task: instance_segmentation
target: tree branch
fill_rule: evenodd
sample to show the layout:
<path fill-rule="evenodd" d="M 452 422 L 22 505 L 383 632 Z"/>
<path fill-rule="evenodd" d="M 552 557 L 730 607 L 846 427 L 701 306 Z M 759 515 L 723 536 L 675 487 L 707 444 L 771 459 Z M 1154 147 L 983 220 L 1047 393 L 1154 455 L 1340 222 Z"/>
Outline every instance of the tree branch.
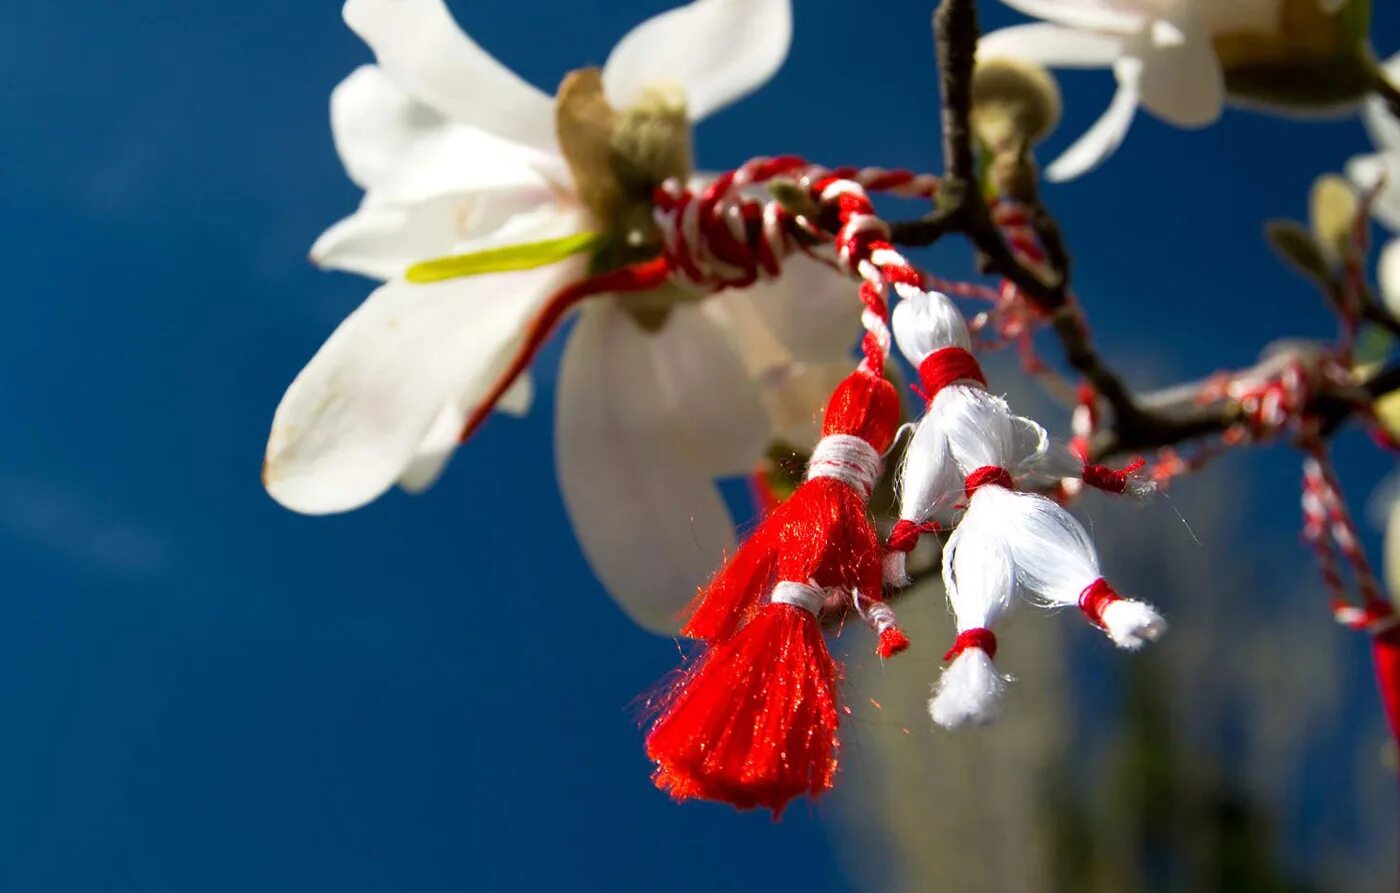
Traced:
<path fill-rule="evenodd" d="M 979 270 L 1009 280 L 1048 319 L 1070 365 L 1092 385 L 1112 413 L 1092 448 L 1095 458 L 1150 450 L 1226 431 L 1239 421 L 1239 408 L 1230 400 L 1202 406 L 1196 398 L 1200 388 L 1182 386 L 1136 396 L 1093 345 L 1087 326 L 1069 290 L 1071 262 L 1060 228 L 1039 195 L 1034 177 L 1028 177 L 1015 198 L 1029 209 L 1029 222 L 1047 256 L 1044 265 L 1029 266 L 1016 256 L 998 228 L 979 187 L 971 124 L 973 71 L 979 31 L 976 0 L 941 0 L 933 18 L 942 102 L 942 136 L 946 172 L 942 180 L 935 209 L 922 219 L 891 224 L 891 238 L 897 245 L 924 247 L 953 232 L 964 236 L 977 252 Z M 1356 408 L 1358 395 L 1324 392 L 1315 397 L 1327 432 L 1335 430 Z M 1388 369 L 1362 387 L 1373 397 L 1400 388 L 1400 370 Z M 1400 334 L 1400 325 L 1373 301 L 1365 312 L 1367 320 Z M 1385 81 L 1377 90 L 1400 103 L 1400 93 Z M 1268 360 L 1244 374 L 1262 371 Z"/>
<path fill-rule="evenodd" d="M 968 239 L 978 252 L 980 269 L 1011 281 L 1038 309 L 1049 316 L 1071 366 L 1090 382 L 1114 411 L 1114 424 L 1126 430 L 1135 442 L 1156 439 L 1176 434 L 1171 425 L 1141 412 L 1121 378 L 1097 355 L 1082 317 L 1068 294 L 1070 261 L 1060 229 L 1031 182 L 1019 199 L 1029 208 L 1031 225 L 1047 254 L 1046 270 L 1035 269 L 1021 262 L 1006 243 L 979 191 L 970 119 L 972 84 L 976 45 L 980 35 L 975 0 L 942 0 L 934 15 L 935 41 L 939 60 L 943 139 L 946 173 L 940 184 L 938 207 L 924 219 L 892 224 L 892 242 L 908 246 L 927 246 L 949 232 L 958 232 Z"/>

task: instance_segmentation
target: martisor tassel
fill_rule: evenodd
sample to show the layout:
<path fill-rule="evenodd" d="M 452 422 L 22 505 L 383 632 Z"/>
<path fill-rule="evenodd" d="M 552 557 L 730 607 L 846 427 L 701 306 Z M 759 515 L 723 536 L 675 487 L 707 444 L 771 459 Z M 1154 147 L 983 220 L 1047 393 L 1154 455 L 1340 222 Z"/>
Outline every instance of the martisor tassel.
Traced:
<path fill-rule="evenodd" d="M 896 653 L 907 643 L 888 612 L 870 609 L 881 600 L 881 551 L 866 504 L 899 421 L 899 398 L 891 383 L 862 368 L 843 381 L 828 404 L 822 439 L 815 448 L 806 479 L 784 506 L 767 518 L 699 599 L 687 630 L 713 641 L 710 651 L 672 689 L 647 739 L 647 754 L 657 765 L 653 781 L 677 799 L 701 798 L 725 802 L 740 808 L 766 807 L 777 814 L 792 798 L 804 794 L 819 795 L 830 787 L 836 766 L 839 668 L 826 649 L 818 616 L 830 593 L 851 594 L 880 634 L 880 652 Z"/>

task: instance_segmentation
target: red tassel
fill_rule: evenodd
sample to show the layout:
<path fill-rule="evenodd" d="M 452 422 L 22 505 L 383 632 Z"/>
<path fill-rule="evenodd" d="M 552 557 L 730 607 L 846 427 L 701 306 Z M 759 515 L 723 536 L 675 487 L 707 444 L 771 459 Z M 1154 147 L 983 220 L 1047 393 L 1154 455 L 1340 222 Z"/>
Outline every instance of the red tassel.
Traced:
<path fill-rule="evenodd" d="M 877 653 L 881 658 L 888 659 L 907 650 L 910 642 L 906 635 L 897 627 L 892 626 L 880 632 Z"/>
<path fill-rule="evenodd" d="M 731 636 L 778 579 L 806 581 L 813 573 L 800 574 L 804 566 L 820 564 L 811 560 L 788 563 L 796 575 L 775 576 L 778 552 L 784 549 L 800 553 L 822 548 L 837 552 L 866 551 L 861 534 L 871 529 L 865 505 L 868 494 L 858 494 L 849 486 L 836 478 L 819 477 L 804 481 L 788 500 L 768 515 L 692 603 L 688 622 L 681 628 L 681 635 L 706 641 L 721 641 Z M 827 406 L 822 435 L 846 434 L 862 438 L 881 454 L 890 447 L 899 420 L 899 397 L 893 386 L 886 379 L 861 370 L 847 377 L 837 388 Z M 841 530 L 849 522 L 855 530 L 848 532 Z M 878 599 L 881 591 L 876 587 L 873 598 Z"/>
<path fill-rule="evenodd" d="M 647 755 L 656 763 L 655 784 L 679 800 L 698 798 L 721 801 L 742 809 L 764 806 L 777 815 L 791 798 L 806 793 L 817 796 L 830 787 L 837 761 L 837 665 L 826 648 L 818 616 L 825 591 L 857 592 L 862 600 L 879 601 L 882 583 L 882 556 L 867 504 L 880 454 L 889 448 L 899 421 L 899 396 L 888 380 L 861 369 L 844 380 L 828 403 L 822 441 L 815 450 L 808 477 L 785 504 L 767 518 L 701 595 L 685 632 L 711 640 L 711 651 L 673 689 L 647 739 Z M 888 645 L 899 646 L 895 633 L 889 633 Z M 757 608 L 765 594 L 773 598 Z"/>
<path fill-rule="evenodd" d="M 802 608 L 784 603 L 765 605 L 737 636 L 715 647 L 682 682 L 667 709 L 647 738 L 647 755 L 657 764 L 653 781 L 677 800 L 699 798 L 729 803 L 740 809 L 764 807 L 778 814 L 790 799 L 805 793 L 815 796 L 830 788 L 836 765 L 838 716 L 836 686 L 838 668 L 826 648 L 818 620 Z"/>
<path fill-rule="evenodd" d="M 1376 672 L 1378 689 L 1393 741 L 1400 745 L 1400 627 L 1393 626 L 1372 636 L 1373 661 Z"/>
<path fill-rule="evenodd" d="M 1400 621 L 1391 605 L 1374 594 L 1363 606 L 1353 606 L 1341 600 L 1334 602 L 1333 611 L 1338 622 L 1349 628 L 1369 633 L 1372 643 L 1372 654 L 1380 699 L 1394 743 L 1400 747 Z"/>

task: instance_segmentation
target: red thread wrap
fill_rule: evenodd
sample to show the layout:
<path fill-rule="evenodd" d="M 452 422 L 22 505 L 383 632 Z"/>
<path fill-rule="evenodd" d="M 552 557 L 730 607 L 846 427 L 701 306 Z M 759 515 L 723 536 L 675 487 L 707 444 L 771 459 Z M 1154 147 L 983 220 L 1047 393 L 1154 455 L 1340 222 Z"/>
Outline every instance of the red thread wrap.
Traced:
<path fill-rule="evenodd" d="M 896 522 L 886 540 L 887 551 L 909 553 L 916 547 L 922 534 L 937 532 L 941 529 L 940 525 L 932 521 L 919 523 L 906 519 L 901 519 Z"/>
<path fill-rule="evenodd" d="M 653 783 L 679 800 L 699 797 L 743 808 L 764 807 L 778 814 L 794 796 L 820 794 L 829 788 L 836 768 L 838 715 L 837 686 L 840 669 L 827 650 L 818 617 L 790 604 L 760 603 L 778 581 L 802 581 L 822 589 L 856 591 L 863 600 L 880 601 L 883 581 L 882 554 L 864 494 L 838 478 L 820 476 L 804 481 L 787 501 L 766 518 L 700 595 L 683 633 L 709 641 L 708 653 L 681 677 L 665 698 L 646 740 L 647 755 L 656 764 Z M 900 405 L 897 390 L 881 376 L 860 369 L 841 382 L 828 404 L 822 435 L 857 435 L 881 454 L 888 449 L 899 423 Z M 892 652 L 904 644 L 893 634 L 880 645 Z"/>
<path fill-rule="evenodd" d="M 962 347 L 950 346 L 934 351 L 919 364 L 918 370 L 922 386 L 930 403 L 942 389 L 958 381 L 975 381 L 985 387 L 986 379 L 976 358 Z"/>
<path fill-rule="evenodd" d="M 1009 490 L 1015 490 L 1015 484 L 1010 474 L 1005 468 L 998 466 L 982 466 L 970 473 L 965 480 L 964 490 L 966 497 L 970 500 L 978 489 L 988 485 L 999 486 Z"/>
<path fill-rule="evenodd" d="M 1145 467 L 1145 460 L 1138 459 L 1121 469 L 1115 469 L 1107 465 L 1088 463 L 1083 468 L 1081 478 L 1086 485 L 1105 492 L 1122 495 L 1126 490 L 1131 475 Z"/>
<path fill-rule="evenodd" d="M 1105 628 L 1103 613 L 1107 606 L 1123 598 L 1101 576 L 1083 590 L 1079 598 L 1079 607 L 1092 624 L 1100 628 Z"/>
<path fill-rule="evenodd" d="M 943 656 L 944 661 L 951 661 L 964 651 L 971 649 L 978 649 L 984 651 L 990 659 L 995 659 L 997 648 L 997 638 L 991 630 L 983 627 L 977 627 L 960 632 L 957 636 L 953 645 Z"/>

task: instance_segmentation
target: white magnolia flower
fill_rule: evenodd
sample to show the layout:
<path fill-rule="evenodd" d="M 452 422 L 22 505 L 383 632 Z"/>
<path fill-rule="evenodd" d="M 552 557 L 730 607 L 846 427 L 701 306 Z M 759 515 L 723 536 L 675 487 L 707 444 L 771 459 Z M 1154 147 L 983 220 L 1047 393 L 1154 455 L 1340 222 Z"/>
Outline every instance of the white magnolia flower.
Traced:
<path fill-rule="evenodd" d="M 1371 205 L 1372 214 L 1392 232 L 1400 233 L 1400 123 L 1379 98 L 1371 98 L 1363 107 L 1362 118 L 1377 152 L 1355 157 L 1348 162 L 1345 173 L 1362 191 L 1381 187 Z M 1385 527 L 1384 568 L 1388 590 L 1393 600 L 1400 600 L 1400 477 L 1393 473 L 1374 490 L 1369 503 L 1369 515 Z M 1376 274 L 1383 303 L 1392 314 L 1400 314 L 1400 238 L 1393 238 L 1381 249 Z M 1379 399 L 1374 406 L 1377 418 L 1385 429 L 1393 434 L 1400 430 L 1400 399 L 1390 395 Z M 1392 79 L 1400 78 L 1400 53 L 1385 62 L 1384 74 Z"/>
<path fill-rule="evenodd" d="M 1312 5 L 1289 3 L 1286 17 L 1284 0 L 1003 0 L 1009 6 L 1045 21 L 1009 27 L 987 34 L 978 45 L 979 57 L 1022 57 L 1054 68 L 1112 68 L 1119 86 L 1108 109 L 1089 130 L 1045 170 L 1048 180 L 1065 181 L 1086 172 L 1111 155 L 1123 140 L 1139 105 L 1167 123 L 1186 128 L 1205 127 L 1220 118 L 1228 93 L 1242 100 L 1316 110 L 1356 99 L 1353 77 L 1365 62 L 1341 9 L 1346 0 L 1312 0 Z M 1295 78 L 1307 87 L 1278 83 Z"/>
<path fill-rule="evenodd" d="M 590 259 L 581 254 L 534 268 L 416 285 L 403 278 L 405 268 L 427 259 L 600 231 L 631 248 L 618 220 L 649 219 L 649 208 L 596 197 L 615 185 L 611 169 L 577 180 L 596 145 L 571 133 L 636 109 L 662 108 L 662 125 L 678 125 L 668 142 L 644 127 L 626 138 L 659 141 L 689 163 L 689 125 L 753 91 L 772 76 L 786 56 L 791 34 L 790 0 L 699 0 L 641 23 L 614 48 L 603 70 L 565 79 L 585 95 L 580 105 L 556 101 L 514 75 L 461 32 L 441 0 L 347 0 L 344 17 L 378 57 L 335 88 L 331 104 L 335 143 L 351 178 L 367 191 L 358 212 L 329 229 L 311 250 L 317 264 L 388 280 L 340 325 L 287 391 L 275 414 L 265 462 L 266 489 L 284 506 L 315 515 L 364 506 L 396 483 L 414 491 L 432 484 L 458 443 L 460 432 L 523 345 L 529 326 L 554 292 L 584 275 Z M 847 354 L 857 332 L 858 301 L 836 273 L 799 258 L 779 281 L 703 300 L 673 287 L 649 296 L 601 297 L 584 304 L 565 347 L 556 397 L 556 459 L 565 502 L 590 566 L 633 618 L 654 629 L 674 629 L 677 614 L 735 539 L 733 524 L 714 479 L 752 472 L 770 436 L 762 384 L 776 361 L 751 349 L 753 327 L 763 328 L 795 360 L 820 361 Z M 522 379 L 498 406 L 522 413 L 531 396 Z"/>
<path fill-rule="evenodd" d="M 1380 98 L 1371 98 L 1364 104 L 1362 115 L 1365 126 L 1378 152 L 1357 156 L 1348 162 L 1345 173 L 1363 191 L 1381 187 L 1371 206 L 1373 215 L 1392 232 L 1400 233 L 1400 123 Z M 1393 239 L 1381 250 L 1377 271 L 1377 279 L 1383 301 L 1392 314 L 1400 315 L 1400 239 Z M 1387 61 L 1384 67 L 1385 74 L 1392 79 L 1400 79 L 1400 53 Z"/>

